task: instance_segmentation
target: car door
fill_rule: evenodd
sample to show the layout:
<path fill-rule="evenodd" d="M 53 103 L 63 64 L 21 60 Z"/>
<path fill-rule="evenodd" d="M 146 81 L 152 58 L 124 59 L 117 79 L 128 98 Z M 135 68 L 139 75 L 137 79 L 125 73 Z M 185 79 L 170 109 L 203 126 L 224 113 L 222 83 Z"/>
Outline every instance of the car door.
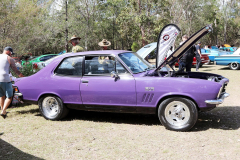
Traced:
<path fill-rule="evenodd" d="M 115 109 L 119 108 L 117 106 L 125 107 L 128 106 L 136 106 L 136 97 L 135 80 L 133 76 L 112 56 L 107 55 L 105 56 L 85 56 L 84 70 L 84 74 L 82 78 L 80 87 L 82 100 L 85 107 L 90 108 L 106 108 L 106 107 Z M 119 75 L 118 79 L 110 77 L 110 72 L 115 71 Z"/>
<path fill-rule="evenodd" d="M 51 81 L 52 81 L 52 85 L 48 88 L 54 87 L 56 91 L 59 95 L 65 104 L 78 104 L 76 105 L 82 104 L 82 100 L 80 94 L 80 81 L 82 77 L 82 65 L 83 57 L 81 56 L 76 56 L 72 57 L 68 57 L 64 59 L 63 60 L 60 64 L 55 71 L 55 73 L 52 78 Z"/>

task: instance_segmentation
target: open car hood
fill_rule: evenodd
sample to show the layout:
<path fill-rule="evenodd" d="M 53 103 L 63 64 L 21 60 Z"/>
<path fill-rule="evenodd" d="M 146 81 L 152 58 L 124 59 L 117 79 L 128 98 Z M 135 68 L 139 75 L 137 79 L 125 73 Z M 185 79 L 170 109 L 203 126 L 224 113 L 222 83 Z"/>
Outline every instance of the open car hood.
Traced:
<path fill-rule="evenodd" d="M 157 45 L 157 42 L 153 42 L 153 43 L 148 44 L 143 47 L 136 52 L 141 58 L 145 59 L 152 51 L 156 49 Z"/>
<path fill-rule="evenodd" d="M 181 58 L 184 53 L 189 49 L 201 38 L 211 31 L 212 31 L 212 29 L 211 25 L 208 25 L 204 27 L 191 36 L 191 37 L 180 46 L 167 58 L 162 62 L 160 63 L 158 62 L 159 65 L 157 65 L 155 71 L 159 70 L 164 66 L 166 65 L 173 66 L 175 62 L 177 62 L 179 58 Z M 157 58 L 158 60 L 160 55 L 161 57 L 161 54 L 162 53 L 157 53 Z M 158 47 L 158 49 L 160 45 L 161 47 L 160 41 L 157 42 Z M 169 48 L 171 47 L 169 46 L 168 46 Z M 158 51 L 159 52 L 159 48 Z M 165 58 L 164 56 L 163 58 Z"/>

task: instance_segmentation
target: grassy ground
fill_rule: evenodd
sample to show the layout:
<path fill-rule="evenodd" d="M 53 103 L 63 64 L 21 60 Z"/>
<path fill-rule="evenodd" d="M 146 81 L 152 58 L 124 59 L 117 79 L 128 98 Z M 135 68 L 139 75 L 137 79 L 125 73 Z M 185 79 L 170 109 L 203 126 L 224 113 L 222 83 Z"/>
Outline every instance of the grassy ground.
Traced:
<path fill-rule="evenodd" d="M 200 69 L 202 71 L 220 74 L 230 79 L 230 82 L 227 88 L 227 92 L 230 93 L 230 97 L 226 99 L 224 104 L 211 111 L 203 113 L 199 113 L 199 117 L 198 121 L 192 130 L 188 132 L 175 132 L 166 130 L 160 123 L 156 115 L 144 115 L 126 114 L 71 111 L 68 117 L 61 121 L 46 121 L 40 114 L 36 105 L 24 105 L 24 107 L 9 109 L 9 117 L 6 119 L 0 119 L 0 159 L 47 159 L 51 160 L 62 159 L 155 159 L 239 159 L 240 155 L 240 109 L 239 92 L 240 88 L 239 83 L 240 75 L 240 71 L 232 71 L 225 67 L 212 65 L 207 65 Z"/>

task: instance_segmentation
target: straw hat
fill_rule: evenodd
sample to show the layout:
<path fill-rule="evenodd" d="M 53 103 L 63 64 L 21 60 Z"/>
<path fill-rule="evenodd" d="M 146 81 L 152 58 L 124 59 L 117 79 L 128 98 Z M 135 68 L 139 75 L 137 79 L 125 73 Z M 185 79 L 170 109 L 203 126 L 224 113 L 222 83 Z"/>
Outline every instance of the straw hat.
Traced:
<path fill-rule="evenodd" d="M 73 39 L 80 39 L 78 40 L 82 39 L 80 37 L 76 37 L 76 35 L 73 35 L 69 41 L 68 41 L 70 44 Z"/>
<path fill-rule="evenodd" d="M 102 41 L 97 44 L 102 47 L 106 46 L 110 46 L 111 44 L 111 42 L 106 40 L 107 39 L 103 39 Z"/>

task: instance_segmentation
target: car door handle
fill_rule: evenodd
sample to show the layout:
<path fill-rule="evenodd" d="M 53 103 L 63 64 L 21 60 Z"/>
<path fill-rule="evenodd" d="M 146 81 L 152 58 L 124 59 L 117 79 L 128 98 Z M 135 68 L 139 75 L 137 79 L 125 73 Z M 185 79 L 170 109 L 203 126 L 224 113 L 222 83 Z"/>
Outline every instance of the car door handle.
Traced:
<path fill-rule="evenodd" d="M 88 83 L 90 81 L 86 80 L 82 80 L 82 83 Z"/>

